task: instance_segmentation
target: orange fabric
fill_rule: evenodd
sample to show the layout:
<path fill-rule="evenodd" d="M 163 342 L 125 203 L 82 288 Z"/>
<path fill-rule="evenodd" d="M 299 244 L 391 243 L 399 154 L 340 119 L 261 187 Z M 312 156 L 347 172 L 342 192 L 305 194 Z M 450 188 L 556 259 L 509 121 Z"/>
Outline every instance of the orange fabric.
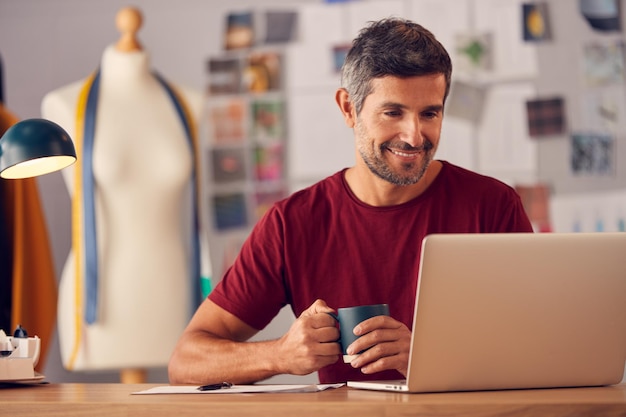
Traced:
<path fill-rule="evenodd" d="M 13 180 L 0 179 L 2 183 L 0 199 L 2 203 L 5 213 L 11 221 L 13 242 L 12 291 L 11 329 L 4 329 L 11 333 L 19 323 L 28 331 L 29 336 L 36 335 L 41 338 L 40 360 L 36 368 L 39 372 L 44 368 L 49 345 L 51 341 L 56 317 L 57 287 L 45 218 L 40 201 L 36 178 Z M 0 103 L 0 134 L 5 132 L 7 128 L 19 120 Z"/>
<path fill-rule="evenodd" d="M 5 131 L 11 126 L 20 120 L 13 114 L 0 102 L 0 135 L 4 134 Z"/>

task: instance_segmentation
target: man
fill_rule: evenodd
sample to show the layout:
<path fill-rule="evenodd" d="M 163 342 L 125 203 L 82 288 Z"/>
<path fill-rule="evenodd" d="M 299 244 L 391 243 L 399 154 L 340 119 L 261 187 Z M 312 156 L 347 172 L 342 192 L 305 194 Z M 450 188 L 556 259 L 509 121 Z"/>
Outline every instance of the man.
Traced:
<path fill-rule="evenodd" d="M 356 164 L 276 204 L 255 227 L 233 265 L 194 316 L 177 344 L 169 365 L 170 383 L 200 384 L 219 382 L 252 383 L 280 373 L 302 375 L 317 371 L 322 384 L 358 379 L 397 379 L 406 375 L 422 238 L 432 233 L 532 232 L 531 226 L 515 190 L 498 181 L 433 159 L 440 137 L 445 102 L 451 81 L 451 60 L 442 45 L 424 27 L 403 19 L 384 19 L 363 29 L 353 43 L 342 70 L 342 85 L 335 97 L 347 125 L 355 130 Z M 355 327 L 354 332 L 362 336 L 348 348 L 349 354 L 368 349 L 350 364 L 342 363 L 335 320 L 327 313 L 343 306 L 389 303 L 390 317 L 377 316 Z M 269 322 L 288 303 L 297 318 L 285 335 L 274 341 L 245 342 Z"/>

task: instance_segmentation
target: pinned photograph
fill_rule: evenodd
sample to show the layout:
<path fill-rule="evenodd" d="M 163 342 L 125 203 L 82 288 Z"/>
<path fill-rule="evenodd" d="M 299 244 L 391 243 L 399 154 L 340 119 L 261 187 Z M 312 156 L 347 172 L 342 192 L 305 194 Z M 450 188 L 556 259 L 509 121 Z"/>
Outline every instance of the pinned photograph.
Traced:
<path fill-rule="evenodd" d="M 248 221 L 246 199 L 244 193 L 234 193 L 230 194 L 225 194 L 215 195 L 213 198 L 213 207 L 215 226 L 218 231 L 222 231 L 237 228 L 243 228 L 248 225 Z"/>
<path fill-rule="evenodd" d="M 464 71 L 480 70 L 487 71 L 493 70 L 494 63 L 493 52 L 493 41 L 491 33 L 462 33 L 456 35 L 456 50 L 458 54 L 458 62 L 454 63 L 459 70 Z"/>
<path fill-rule="evenodd" d="M 332 51 L 333 71 L 336 73 L 340 73 L 346 57 L 352 45 L 350 44 L 341 44 L 333 46 Z"/>
<path fill-rule="evenodd" d="M 226 20 L 226 26 L 224 34 L 224 48 L 227 50 L 232 50 L 236 49 L 249 48 L 253 46 L 255 41 L 254 20 L 254 16 L 252 12 L 245 11 L 243 12 L 232 12 L 227 15 Z"/>
<path fill-rule="evenodd" d="M 209 94 L 232 94 L 241 92 L 242 73 L 240 60 L 236 58 L 213 58 L 209 60 L 207 65 L 209 85 L 208 90 Z"/>
<path fill-rule="evenodd" d="M 617 133 L 619 131 L 626 113 L 626 99 L 622 90 L 623 89 L 608 88 L 604 89 L 596 89 L 585 91 L 580 101 L 581 109 L 581 125 L 586 127 L 589 131 L 596 131 Z"/>
<path fill-rule="evenodd" d="M 534 137 L 538 137 L 558 135 L 564 133 L 566 128 L 564 102 L 562 97 L 549 98 L 530 100 L 526 102 L 529 136 Z"/>
<path fill-rule="evenodd" d="M 284 102 L 281 100 L 254 100 L 251 105 L 251 109 L 252 125 L 251 129 L 252 137 L 258 142 L 263 142 L 274 141 L 283 139 L 284 133 Z"/>
<path fill-rule="evenodd" d="M 592 87 L 622 84 L 624 80 L 624 40 L 604 41 L 606 42 L 595 41 L 583 45 L 583 67 L 584 75 L 587 85 Z"/>
<path fill-rule="evenodd" d="M 550 217 L 550 204 L 551 188 L 548 184 L 538 183 L 529 185 L 515 185 L 515 189 L 520 197 L 525 210 L 533 226 L 534 232 L 552 232 L 552 227 Z"/>
<path fill-rule="evenodd" d="M 283 179 L 283 161 L 284 155 L 282 142 L 266 146 L 259 146 L 254 149 L 254 165 L 255 179 L 262 182 L 267 181 L 277 181 Z"/>
<path fill-rule="evenodd" d="M 571 166 L 573 174 L 578 175 L 598 175 L 605 176 L 614 174 L 614 139 L 610 134 L 594 133 L 576 133 L 571 135 Z"/>
<path fill-rule="evenodd" d="M 210 136 L 214 144 L 218 144 L 239 143 L 243 141 L 246 135 L 247 103 L 244 99 L 234 98 L 230 100 L 219 100 L 209 106 L 208 111 L 209 120 L 207 124 L 210 132 Z"/>
<path fill-rule="evenodd" d="M 551 39 L 550 23 L 548 13 L 548 6 L 546 2 L 522 3 L 523 14 L 523 37 L 524 41 L 543 41 Z"/>
<path fill-rule="evenodd" d="M 285 43 L 294 40 L 296 30 L 298 14 L 294 11 L 282 11 L 273 10 L 265 12 L 265 43 L 269 44 L 280 43 Z"/>
<path fill-rule="evenodd" d="M 216 183 L 222 183 L 238 181 L 242 181 L 246 179 L 246 165 L 244 148 L 239 147 L 237 148 L 216 148 L 211 151 L 212 155 L 213 178 Z"/>
<path fill-rule="evenodd" d="M 280 53 L 271 51 L 265 51 L 252 53 L 247 58 L 243 73 L 243 82 L 244 90 L 248 92 L 259 93 L 278 90 L 281 86 L 281 57 Z"/>

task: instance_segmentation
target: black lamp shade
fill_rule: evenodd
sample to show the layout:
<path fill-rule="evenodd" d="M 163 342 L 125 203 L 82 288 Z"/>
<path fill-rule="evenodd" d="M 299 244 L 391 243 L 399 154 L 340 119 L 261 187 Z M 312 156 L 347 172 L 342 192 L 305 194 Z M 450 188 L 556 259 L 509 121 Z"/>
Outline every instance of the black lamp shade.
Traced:
<path fill-rule="evenodd" d="M 0 177 L 8 179 L 24 178 L 42 175 L 64 168 L 72 164 L 76 159 L 76 154 L 73 142 L 65 130 L 55 123 L 44 119 L 26 119 L 15 124 L 8 129 L 0 140 Z"/>

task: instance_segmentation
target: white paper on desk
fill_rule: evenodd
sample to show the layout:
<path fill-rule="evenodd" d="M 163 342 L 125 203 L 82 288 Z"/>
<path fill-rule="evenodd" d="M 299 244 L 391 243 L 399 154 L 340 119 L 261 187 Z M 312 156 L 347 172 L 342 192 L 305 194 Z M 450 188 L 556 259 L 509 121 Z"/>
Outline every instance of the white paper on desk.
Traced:
<path fill-rule="evenodd" d="M 225 394 L 248 393 L 255 393 L 288 392 L 292 393 L 299 392 L 314 392 L 321 391 L 332 388 L 338 388 L 346 384 L 340 383 L 338 384 L 318 384 L 296 385 L 291 384 L 285 385 L 235 385 L 226 389 L 203 391 L 198 390 L 198 386 L 177 386 L 173 385 L 156 387 L 142 391 L 134 392 L 131 394 Z"/>

